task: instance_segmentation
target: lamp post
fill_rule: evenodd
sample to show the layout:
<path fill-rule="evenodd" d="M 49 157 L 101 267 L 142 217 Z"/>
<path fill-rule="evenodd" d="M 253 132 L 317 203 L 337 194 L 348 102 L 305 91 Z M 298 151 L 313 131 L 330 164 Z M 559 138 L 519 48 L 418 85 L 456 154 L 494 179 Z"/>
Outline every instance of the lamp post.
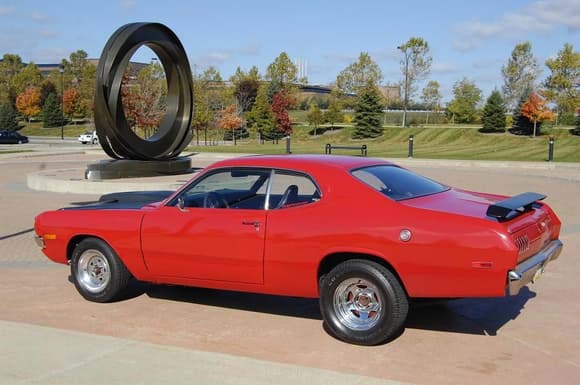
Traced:
<path fill-rule="evenodd" d="M 59 65 L 59 72 L 61 76 L 61 140 L 64 140 L 64 67 L 61 63 L 61 65 Z"/>
<path fill-rule="evenodd" d="M 409 55 L 407 51 L 407 47 L 402 46 L 398 46 L 397 49 L 401 50 L 404 53 L 405 57 L 405 70 L 404 93 L 404 107 L 402 123 L 402 127 L 406 126 L 407 111 L 408 101 L 408 69 Z"/>

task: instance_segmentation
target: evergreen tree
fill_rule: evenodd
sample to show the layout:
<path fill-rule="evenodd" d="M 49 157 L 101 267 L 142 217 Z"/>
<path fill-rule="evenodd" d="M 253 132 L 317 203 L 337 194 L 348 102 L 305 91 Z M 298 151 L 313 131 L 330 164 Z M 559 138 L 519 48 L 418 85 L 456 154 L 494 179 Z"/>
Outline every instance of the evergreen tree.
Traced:
<path fill-rule="evenodd" d="M 529 88 L 523 92 L 513 112 L 513 120 L 512 127 L 509 131 L 513 134 L 518 135 L 532 135 L 534 131 L 534 126 L 532 122 L 525 116 L 521 112 L 522 107 L 529 97 L 532 92 L 533 91 Z M 537 134 L 539 134 L 541 124 L 537 124 Z"/>
<path fill-rule="evenodd" d="M 270 133 L 274 132 L 275 123 L 274 118 L 275 118 L 268 100 L 268 85 L 261 85 L 258 90 L 255 102 L 250 112 L 246 114 L 248 128 L 249 127 L 254 130 Z"/>
<path fill-rule="evenodd" d="M 494 132 L 499 131 L 504 133 L 506 125 L 506 121 L 505 108 L 504 101 L 499 91 L 494 90 L 491 94 L 487 100 L 486 104 L 483 111 L 482 121 L 483 127 L 482 127 L 484 132 Z"/>
<path fill-rule="evenodd" d="M 42 112 L 43 118 L 43 127 L 47 128 L 60 126 L 63 118 L 61 110 L 55 94 L 50 92 L 46 98 Z"/>
<path fill-rule="evenodd" d="M 353 139 L 374 138 L 382 135 L 383 131 L 381 122 L 382 112 L 382 106 L 379 93 L 376 87 L 367 87 L 360 92 L 355 108 L 355 130 L 353 134 Z"/>
<path fill-rule="evenodd" d="M 19 127 L 17 120 L 17 113 L 12 106 L 11 103 L 4 103 L 0 108 L 0 130 L 13 131 L 18 131 Z"/>

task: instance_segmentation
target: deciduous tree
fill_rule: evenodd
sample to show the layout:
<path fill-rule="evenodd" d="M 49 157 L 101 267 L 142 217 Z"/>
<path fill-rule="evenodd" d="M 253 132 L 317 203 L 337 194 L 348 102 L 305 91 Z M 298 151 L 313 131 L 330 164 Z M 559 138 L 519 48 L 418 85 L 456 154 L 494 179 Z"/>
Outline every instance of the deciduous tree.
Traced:
<path fill-rule="evenodd" d="M 429 45 L 423 38 L 417 37 L 412 37 L 405 43 L 397 48 L 404 54 L 401 60 L 401 69 L 404 77 L 403 82 L 403 95 L 404 111 L 402 125 L 406 126 L 406 120 L 407 108 L 410 100 L 416 90 L 416 83 L 423 78 L 429 73 L 432 61 Z"/>
<path fill-rule="evenodd" d="M 523 104 L 521 111 L 522 115 L 526 116 L 533 123 L 534 127 L 533 132 L 533 136 L 535 137 L 537 133 L 537 123 L 542 122 L 548 120 L 553 120 L 554 116 L 553 112 L 548 108 L 547 104 L 547 100 L 543 97 L 537 92 L 532 92 L 529 97 L 527 101 Z"/>
<path fill-rule="evenodd" d="M 355 110 L 355 130 L 353 134 L 353 139 L 374 138 L 382 135 L 383 133 L 381 121 L 382 113 L 382 107 L 380 94 L 376 87 L 370 87 L 370 86 L 361 90 L 358 95 Z"/>
<path fill-rule="evenodd" d="M 290 59 L 286 52 L 282 52 L 267 68 L 265 79 L 270 82 L 269 94 L 272 98 L 277 93 L 283 93 L 289 96 L 293 96 L 297 92 L 296 83 L 306 83 L 307 79 L 298 79 L 298 68 Z"/>
<path fill-rule="evenodd" d="M 29 63 L 26 67 L 22 68 L 13 78 L 13 87 L 17 94 L 21 93 L 27 88 L 32 86 L 35 87 L 40 87 L 43 79 L 42 75 L 37 65 L 33 63 Z"/>
<path fill-rule="evenodd" d="M 461 81 L 455 83 L 453 89 L 454 98 L 448 105 L 448 112 L 452 117 L 454 123 L 474 123 L 477 119 L 477 105 L 481 99 L 481 91 L 474 82 L 464 77 Z"/>
<path fill-rule="evenodd" d="M 288 111 L 290 107 L 293 103 L 290 97 L 283 92 L 279 92 L 273 96 L 272 107 L 272 111 L 275 117 L 276 127 L 277 132 L 286 135 L 290 135 L 292 132 L 291 122 L 289 116 Z"/>
<path fill-rule="evenodd" d="M 558 121 L 561 121 L 561 116 L 569 116 L 569 121 L 565 122 L 567 124 L 572 124 L 575 110 L 580 104 L 580 52 L 574 50 L 573 45 L 566 43 L 555 58 L 546 60 L 546 66 L 552 71 L 545 81 L 546 91 L 546 97 L 557 104 L 558 116 Z"/>
<path fill-rule="evenodd" d="M 260 83 L 260 79 L 257 67 L 253 66 L 247 74 L 238 67 L 235 74 L 229 79 L 234 85 L 234 96 L 236 99 L 238 104 L 243 112 L 247 112 L 251 110 L 255 101 Z"/>
<path fill-rule="evenodd" d="M 225 108 L 222 112 L 221 117 L 219 121 L 219 127 L 223 129 L 231 132 L 234 140 L 234 145 L 236 142 L 236 130 L 240 129 L 243 123 L 243 119 L 238 115 L 237 107 L 234 103 Z"/>
<path fill-rule="evenodd" d="M 14 89 L 14 78 L 24 66 L 19 55 L 13 54 L 4 54 L 0 63 L 0 103 L 11 102 L 14 107 L 17 94 Z"/>
<path fill-rule="evenodd" d="M 521 98 L 523 93 L 528 89 L 533 89 L 537 78 L 539 74 L 539 70 L 537 61 L 532 53 L 532 47 L 530 42 L 518 43 L 513 50 L 507 63 L 502 68 L 502 73 L 504 84 L 502 88 L 504 100 L 509 110 L 512 110 L 516 105 L 517 101 Z"/>
<path fill-rule="evenodd" d="M 310 125 L 314 127 L 314 134 L 316 137 L 317 133 L 317 130 L 318 126 L 324 122 L 324 119 L 323 114 L 319 107 L 316 103 L 311 103 L 309 107 L 309 111 L 307 115 L 307 120 L 309 124 Z"/>
<path fill-rule="evenodd" d="M 337 87 L 343 94 L 357 94 L 366 87 L 378 87 L 383 77 L 382 73 L 379 67 L 372 59 L 370 55 L 366 52 L 361 52 L 357 61 L 352 63 L 339 73 L 336 80 Z"/>
<path fill-rule="evenodd" d="M 425 105 L 425 107 L 432 111 L 439 112 L 441 106 L 441 102 L 442 96 L 440 92 L 440 86 L 437 81 L 431 80 L 427 84 L 424 88 L 422 94 L 422 99 Z M 426 120 L 426 124 L 430 123 L 429 122 L 429 112 L 428 110 Z"/>
<path fill-rule="evenodd" d="M 334 127 L 335 123 L 339 122 L 343 122 L 344 116 L 342 110 L 342 106 L 339 98 L 333 95 L 331 95 L 329 103 L 328 110 L 324 114 L 324 120 L 331 124 L 331 129 L 335 128 Z"/>
<path fill-rule="evenodd" d="M 35 116 L 41 111 L 40 106 L 40 88 L 31 86 L 29 87 L 20 94 L 18 96 L 16 100 L 16 105 L 19 112 L 29 121 L 31 117 Z"/>

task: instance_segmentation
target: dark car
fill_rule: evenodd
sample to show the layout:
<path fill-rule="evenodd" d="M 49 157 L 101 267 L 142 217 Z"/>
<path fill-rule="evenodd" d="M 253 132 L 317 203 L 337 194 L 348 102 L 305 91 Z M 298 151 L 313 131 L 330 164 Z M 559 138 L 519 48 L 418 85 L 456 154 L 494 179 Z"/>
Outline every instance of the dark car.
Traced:
<path fill-rule="evenodd" d="M 29 142 L 28 137 L 22 135 L 15 131 L 0 131 L 0 144 L 18 144 L 27 143 Z"/>

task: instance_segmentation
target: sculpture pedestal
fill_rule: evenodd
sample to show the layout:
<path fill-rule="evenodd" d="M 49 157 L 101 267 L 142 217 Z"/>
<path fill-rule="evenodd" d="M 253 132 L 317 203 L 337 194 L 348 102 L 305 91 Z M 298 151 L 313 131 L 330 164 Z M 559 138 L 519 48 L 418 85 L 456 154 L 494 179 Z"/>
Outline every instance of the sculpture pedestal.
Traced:
<path fill-rule="evenodd" d="M 85 179 L 92 180 L 115 179 L 124 178 L 145 177 L 162 176 L 166 175 L 183 174 L 190 172 L 191 166 L 191 159 L 188 157 L 180 157 L 171 160 L 155 161 L 133 160 L 126 159 L 116 160 L 106 160 L 93 163 L 88 165 L 85 171 Z"/>

